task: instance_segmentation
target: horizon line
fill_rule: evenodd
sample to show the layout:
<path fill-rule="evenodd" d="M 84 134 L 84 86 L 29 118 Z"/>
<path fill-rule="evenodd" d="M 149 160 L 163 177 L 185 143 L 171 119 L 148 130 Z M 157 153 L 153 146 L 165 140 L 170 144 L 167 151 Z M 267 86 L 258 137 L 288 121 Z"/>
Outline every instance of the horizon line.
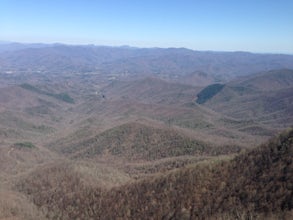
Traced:
<path fill-rule="evenodd" d="M 0 40 L 0 45 L 14 44 L 33 45 L 44 45 L 53 46 L 57 45 L 68 46 L 84 46 L 103 47 L 122 48 L 145 49 L 182 49 L 201 52 L 205 52 L 224 53 L 243 53 L 262 54 L 266 54 L 271 55 L 269 54 L 282 55 L 288 55 L 293 56 L 293 51 L 292 53 L 280 52 L 257 52 L 241 50 L 219 50 L 205 49 L 199 50 L 186 47 L 175 47 L 153 46 L 148 46 L 150 47 L 144 46 L 133 46 L 126 44 L 116 45 L 112 45 L 88 43 L 73 43 L 53 42 L 45 42 L 47 43 L 41 42 L 24 42 L 14 41 Z"/>

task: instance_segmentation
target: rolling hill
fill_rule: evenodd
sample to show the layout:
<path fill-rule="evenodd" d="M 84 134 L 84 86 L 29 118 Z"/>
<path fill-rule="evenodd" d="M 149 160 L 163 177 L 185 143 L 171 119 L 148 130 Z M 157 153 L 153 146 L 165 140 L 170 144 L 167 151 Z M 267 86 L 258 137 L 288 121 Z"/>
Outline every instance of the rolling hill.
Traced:
<path fill-rule="evenodd" d="M 173 218 L 178 219 L 219 218 L 224 219 L 247 218 L 276 218 L 290 219 L 292 207 L 292 184 L 293 133 L 291 129 L 261 146 L 240 155 L 231 160 L 209 162 L 173 171 L 161 176 L 155 176 L 117 187 L 105 191 L 100 187 L 91 185 L 83 181 L 79 176 L 75 174 L 66 166 L 56 166 L 44 168 L 30 174 L 18 183 L 17 189 L 27 194 L 35 205 L 44 209 L 47 217 L 60 219 L 87 218 L 114 219 L 118 218 L 127 219 Z M 41 173 L 45 173 L 52 178 L 46 178 Z"/>
<path fill-rule="evenodd" d="M 103 88 L 103 92 L 108 99 L 117 100 L 122 99 L 129 100 L 133 100 L 137 101 L 141 103 L 152 103 L 168 105 L 171 104 L 178 106 L 186 104 L 192 102 L 198 89 L 197 87 L 177 83 L 167 82 L 167 81 L 152 77 L 148 77 L 146 78 L 133 81 L 115 81 Z"/>
<path fill-rule="evenodd" d="M 292 134 L 293 114 L 293 55 L 255 54 L 243 52 L 228 52 L 194 51 L 182 48 L 147 48 L 59 45 L 0 45 L 0 219 L 292 219 Z M 275 137 L 281 130 L 285 130 L 280 136 Z"/>
<path fill-rule="evenodd" d="M 240 78 L 240 79 L 233 81 L 230 83 L 232 86 L 239 87 L 246 87 L 251 89 L 252 90 L 269 91 L 273 91 L 282 89 L 291 88 L 293 85 L 293 70 L 291 69 L 277 69 L 279 70 L 274 70 L 257 73 L 250 76 Z"/>
<path fill-rule="evenodd" d="M 285 70 L 275 70 L 261 73 L 234 81 L 225 85 L 225 87 L 206 102 L 205 106 L 209 107 L 216 111 L 235 118 L 250 119 L 265 124 L 270 124 L 276 122 L 276 126 L 280 127 L 281 124 L 285 128 L 292 125 L 293 99 L 293 80 L 292 82 L 293 70 Z"/>
<path fill-rule="evenodd" d="M 148 126 L 137 122 L 132 122 L 112 128 L 101 133 L 92 138 L 73 144 L 71 143 L 66 146 L 59 142 L 55 143 L 55 149 L 74 158 L 94 158 L 98 156 L 104 157 L 108 155 L 115 156 L 119 158 L 124 158 L 128 161 L 142 160 L 156 160 L 160 159 L 186 155 L 209 156 L 213 156 L 223 154 L 235 153 L 240 151 L 240 148 L 235 146 L 213 146 L 210 144 L 189 137 L 173 129 L 161 126 L 159 127 Z"/>

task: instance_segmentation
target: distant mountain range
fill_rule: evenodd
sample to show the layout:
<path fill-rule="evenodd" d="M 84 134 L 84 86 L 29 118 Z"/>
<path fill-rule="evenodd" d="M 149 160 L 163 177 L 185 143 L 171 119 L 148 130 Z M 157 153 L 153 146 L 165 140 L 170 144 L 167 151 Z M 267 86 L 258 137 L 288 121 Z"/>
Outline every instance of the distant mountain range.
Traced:
<path fill-rule="evenodd" d="M 49 44 L 35 43 L 28 44 L 12 42 L 0 41 L 0 53 L 3 52 L 15 51 L 30 48 L 37 48 L 48 47 L 53 46 Z"/>
<path fill-rule="evenodd" d="M 148 75 L 158 76 L 165 79 L 175 79 L 184 75 L 185 78 L 180 80 L 187 81 L 197 79 L 202 80 L 204 85 L 212 82 L 221 81 L 243 75 L 248 75 L 257 72 L 284 68 L 293 69 L 293 55 L 271 54 L 257 54 L 246 52 L 224 52 L 202 51 L 196 51 L 183 48 L 144 48 L 122 47 L 92 46 L 94 45 L 76 46 L 57 44 L 27 44 L 11 43 L 9 44 L 0 44 L 0 72 L 5 72 L 12 73 L 20 71 L 24 72 L 53 73 L 91 73 L 112 75 L 118 77 L 126 76 L 130 75 L 138 77 Z"/>

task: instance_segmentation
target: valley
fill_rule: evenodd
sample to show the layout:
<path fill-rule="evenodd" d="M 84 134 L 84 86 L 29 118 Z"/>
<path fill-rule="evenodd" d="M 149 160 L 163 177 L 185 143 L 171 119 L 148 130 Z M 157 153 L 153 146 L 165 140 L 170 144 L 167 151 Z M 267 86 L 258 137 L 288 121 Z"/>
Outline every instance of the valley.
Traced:
<path fill-rule="evenodd" d="M 44 45 L 8 47 L 0 46 L 0 117 L 0 219 L 268 219 L 289 219 L 293 217 L 293 165 L 292 161 L 293 155 L 293 55 L 255 54 L 243 52 L 208 52 L 194 51 L 182 48 L 148 48 Z"/>

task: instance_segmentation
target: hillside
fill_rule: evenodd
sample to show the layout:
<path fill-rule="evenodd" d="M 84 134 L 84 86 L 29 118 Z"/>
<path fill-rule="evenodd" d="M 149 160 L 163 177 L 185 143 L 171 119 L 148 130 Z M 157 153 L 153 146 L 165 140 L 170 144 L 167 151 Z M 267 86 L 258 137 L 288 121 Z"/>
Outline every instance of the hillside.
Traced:
<path fill-rule="evenodd" d="M 260 122 L 260 123 L 269 125 L 269 124 L 277 122 L 276 127 L 282 125 L 286 128 L 292 124 L 293 96 L 293 80 L 292 82 L 293 70 L 276 70 L 261 73 L 227 83 L 224 88 L 207 101 L 204 105 L 218 112 L 237 118 L 248 119 Z"/>
<path fill-rule="evenodd" d="M 63 99 L 68 97 L 58 94 L 38 91 L 36 88 L 28 84 L 25 84 L 31 88 L 35 88 L 35 92 L 27 88 L 22 88 L 25 86 L 7 86 L 0 89 L 0 136 L 2 141 L 6 140 L 10 143 L 11 141 L 22 140 L 22 139 L 27 140 L 33 139 L 34 140 L 41 138 L 42 140 L 42 135 L 49 135 L 55 132 L 60 126 L 60 124 L 64 123 L 65 117 L 67 110 L 72 104 L 67 102 L 69 101 Z"/>
<path fill-rule="evenodd" d="M 201 167 L 188 168 L 181 171 L 171 173 L 165 177 L 156 178 L 151 181 L 146 180 L 117 190 L 116 192 L 108 192 L 112 199 L 119 197 L 119 204 L 114 205 L 119 208 L 115 213 L 111 213 L 107 216 L 123 216 L 123 218 L 140 218 L 144 219 L 144 216 L 150 216 L 163 218 L 167 216 L 175 218 L 197 218 L 221 216 L 224 218 L 230 215 L 230 218 L 236 218 L 242 216 L 252 216 L 260 214 L 266 215 L 272 212 L 288 210 L 292 210 L 292 180 L 293 132 L 291 131 L 248 153 L 240 155 L 231 161 L 222 162 Z"/>
<path fill-rule="evenodd" d="M 199 104 L 203 104 L 208 101 L 208 100 L 212 98 L 223 89 L 225 85 L 219 84 L 212 84 L 206 87 L 197 94 L 197 98 L 196 102 Z"/>
<path fill-rule="evenodd" d="M 66 168 L 46 168 L 41 172 L 33 172 L 25 179 L 21 180 L 17 187 L 21 191 L 27 194 L 38 207 L 42 207 L 48 217 L 58 219 L 87 218 L 113 219 L 117 218 L 128 219 L 172 218 L 177 219 L 219 218 L 224 219 L 247 218 L 266 218 L 270 217 L 288 219 L 292 217 L 292 200 L 293 145 L 293 133 L 292 129 L 263 145 L 240 155 L 231 160 L 209 162 L 173 171 L 165 175 L 149 178 L 128 184 L 116 187 L 108 191 L 88 184 L 76 175 Z M 44 178 L 43 172 L 53 178 Z"/>
<path fill-rule="evenodd" d="M 229 83 L 231 86 L 240 87 L 246 87 L 251 89 L 251 90 L 272 91 L 289 88 L 293 87 L 293 70 L 291 69 L 277 69 L 279 70 L 274 70 L 262 72 L 248 76 L 240 78 L 240 79 L 233 81 Z"/>
<path fill-rule="evenodd" d="M 222 154 L 237 153 L 241 148 L 234 146 L 213 146 L 210 144 L 189 137 L 173 129 L 163 127 L 157 128 L 138 123 L 128 123 L 117 127 L 112 128 L 101 133 L 92 138 L 73 144 L 60 146 L 58 142 L 54 144 L 57 151 L 60 151 L 64 154 L 68 154 L 75 158 L 94 158 L 100 156 L 112 155 L 120 158 L 124 158 L 128 161 L 141 160 L 156 160 L 160 159 L 186 155 L 209 156 L 213 156 Z"/>
<path fill-rule="evenodd" d="M 173 83 L 153 77 L 149 77 L 133 81 L 115 81 L 103 88 L 103 93 L 108 99 L 115 100 L 119 99 L 130 100 L 135 100 L 142 103 L 152 103 L 163 104 L 167 105 L 172 104 L 178 106 L 186 104 L 192 102 L 198 89 L 197 87 L 182 84 L 178 83 Z"/>

